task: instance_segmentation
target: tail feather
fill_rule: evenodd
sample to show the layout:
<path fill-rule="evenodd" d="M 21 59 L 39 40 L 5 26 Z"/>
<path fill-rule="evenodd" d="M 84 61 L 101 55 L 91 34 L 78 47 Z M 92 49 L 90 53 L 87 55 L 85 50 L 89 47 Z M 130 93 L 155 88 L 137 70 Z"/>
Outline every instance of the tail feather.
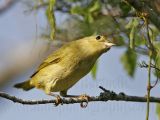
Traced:
<path fill-rule="evenodd" d="M 15 88 L 22 89 L 26 91 L 30 90 L 31 89 L 35 87 L 30 84 L 30 80 L 27 80 L 27 81 L 20 83 L 14 85 Z"/>

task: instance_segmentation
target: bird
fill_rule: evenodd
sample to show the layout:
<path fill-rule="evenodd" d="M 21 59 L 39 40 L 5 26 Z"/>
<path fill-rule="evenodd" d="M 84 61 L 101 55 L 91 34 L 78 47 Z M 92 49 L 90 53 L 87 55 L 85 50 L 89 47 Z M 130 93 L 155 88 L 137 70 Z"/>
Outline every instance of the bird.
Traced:
<path fill-rule="evenodd" d="M 33 75 L 31 75 L 29 80 L 14 85 L 15 88 L 23 89 L 25 91 L 31 90 L 33 88 L 41 89 L 42 90 L 48 95 L 54 96 L 57 97 L 57 104 L 59 104 L 60 100 L 60 96 L 66 97 L 74 97 L 77 95 L 71 95 L 67 94 L 67 91 L 73 86 L 83 77 L 88 74 L 96 62 L 99 57 L 104 53 L 105 53 L 110 50 L 111 47 L 115 45 L 114 43 L 109 40 L 108 39 L 105 35 L 92 35 L 94 36 L 89 36 L 76 40 L 69 42 L 64 45 L 49 55 L 40 65 Z M 53 92 L 59 92 L 61 96 L 58 95 Z"/>

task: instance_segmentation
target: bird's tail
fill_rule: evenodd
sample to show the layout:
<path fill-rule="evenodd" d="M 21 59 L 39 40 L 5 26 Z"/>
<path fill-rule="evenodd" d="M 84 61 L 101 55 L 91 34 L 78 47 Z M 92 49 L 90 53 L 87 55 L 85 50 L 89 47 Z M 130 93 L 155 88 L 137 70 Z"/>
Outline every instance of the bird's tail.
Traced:
<path fill-rule="evenodd" d="M 30 80 L 27 80 L 27 81 L 20 83 L 14 85 L 15 88 L 22 89 L 26 91 L 30 90 L 31 89 L 35 87 L 30 84 Z"/>

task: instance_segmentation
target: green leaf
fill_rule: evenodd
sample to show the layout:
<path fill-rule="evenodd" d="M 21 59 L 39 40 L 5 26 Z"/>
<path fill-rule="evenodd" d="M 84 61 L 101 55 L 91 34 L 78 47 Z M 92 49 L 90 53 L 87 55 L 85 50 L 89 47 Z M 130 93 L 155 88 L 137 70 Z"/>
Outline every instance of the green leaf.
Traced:
<path fill-rule="evenodd" d="M 124 67 L 124 68 L 128 74 L 129 75 L 132 77 L 133 77 L 136 69 L 137 57 L 137 55 L 133 50 L 129 49 L 121 56 L 121 61 Z"/>
<path fill-rule="evenodd" d="M 158 102 L 156 105 L 156 113 L 159 119 L 160 119 L 160 104 Z"/>
<path fill-rule="evenodd" d="M 85 18 L 87 19 L 85 20 L 89 23 L 93 23 L 94 20 L 91 14 L 92 13 L 88 13 Z"/>
<path fill-rule="evenodd" d="M 127 30 L 128 28 L 130 30 L 129 37 L 129 45 L 131 49 L 134 49 L 135 45 L 135 39 L 138 34 L 137 32 L 138 32 L 137 26 L 139 25 L 139 22 L 137 18 L 133 18 L 130 22 L 129 20 L 129 23 L 125 26 Z M 137 34 L 136 35 L 136 33 L 137 33 Z"/>
<path fill-rule="evenodd" d="M 135 37 L 136 27 L 133 26 L 130 32 L 129 36 L 130 42 L 129 40 L 130 45 L 129 43 L 131 49 L 134 49 L 135 43 L 135 38 L 134 40 Z"/>
<path fill-rule="evenodd" d="M 88 9 L 89 12 L 91 13 L 96 11 L 100 9 L 101 7 L 100 1 L 99 0 L 95 0 L 92 2 L 94 2 Z"/>
<path fill-rule="evenodd" d="M 50 25 L 51 30 L 50 35 L 51 40 L 53 40 L 55 37 L 55 20 L 54 11 L 54 7 L 56 0 L 50 0 L 49 3 L 48 7 L 46 11 L 46 15 L 49 23 Z"/>
<path fill-rule="evenodd" d="M 141 36 L 141 35 L 136 32 L 138 34 L 135 34 L 134 40 L 135 38 L 134 42 L 135 40 L 135 46 L 145 45 L 145 40 L 146 42 L 145 38 Z"/>
<path fill-rule="evenodd" d="M 95 79 L 96 79 L 97 72 L 98 66 L 98 60 L 94 65 L 91 71 L 92 78 Z"/>
<path fill-rule="evenodd" d="M 153 57 L 153 58 L 155 62 L 156 67 L 160 69 L 160 42 L 159 42 L 154 45 L 154 46 L 156 50 L 156 52 Z M 155 75 L 160 78 L 160 71 L 159 70 L 155 70 Z"/>

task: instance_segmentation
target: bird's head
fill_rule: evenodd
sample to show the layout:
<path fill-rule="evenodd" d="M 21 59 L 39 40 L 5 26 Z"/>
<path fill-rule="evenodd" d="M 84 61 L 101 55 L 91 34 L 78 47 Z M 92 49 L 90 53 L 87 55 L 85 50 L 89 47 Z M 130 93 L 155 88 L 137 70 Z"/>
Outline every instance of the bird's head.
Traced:
<path fill-rule="evenodd" d="M 82 45 L 84 48 L 85 49 L 89 52 L 92 52 L 94 54 L 101 54 L 108 51 L 111 47 L 115 45 L 115 44 L 107 39 L 108 38 L 102 35 L 96 35 L 98 36 L 94 36 L 86 37 L 80 40 L 84 41 L 83 42 L 83 45 Z"/>

